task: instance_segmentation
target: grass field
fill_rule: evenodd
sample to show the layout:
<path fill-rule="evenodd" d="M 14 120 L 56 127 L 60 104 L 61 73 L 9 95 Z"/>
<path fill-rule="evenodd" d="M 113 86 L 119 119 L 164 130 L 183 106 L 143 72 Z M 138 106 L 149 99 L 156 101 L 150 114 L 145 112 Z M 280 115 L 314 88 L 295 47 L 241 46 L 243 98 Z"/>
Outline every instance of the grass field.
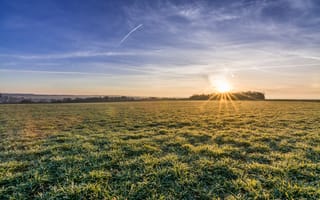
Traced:
<path fill-rule="evenodd" d="M 312 102 L 264 102 L 240 101 L 232 103 L 226 103 L 198 101 L 163 102 L 100 103 L 92 104 L 45 104 L 23 105 L 0 105 L 0 199 L 146 199 L 320 199 L 320 103 Z"/>

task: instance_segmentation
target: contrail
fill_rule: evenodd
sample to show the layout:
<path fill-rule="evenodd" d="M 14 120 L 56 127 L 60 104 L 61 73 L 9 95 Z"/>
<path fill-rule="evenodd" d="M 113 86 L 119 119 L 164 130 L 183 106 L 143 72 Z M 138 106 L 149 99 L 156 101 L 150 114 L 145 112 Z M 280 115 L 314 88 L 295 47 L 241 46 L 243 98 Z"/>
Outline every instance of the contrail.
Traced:
<path fill-rule="evenodd" d="M 139 24 L 139 25 L 132 29 L 128 34 L 123 37 L 119 44 L 120 45 L 134 32 L 143 26 L 143 24 Z"/>

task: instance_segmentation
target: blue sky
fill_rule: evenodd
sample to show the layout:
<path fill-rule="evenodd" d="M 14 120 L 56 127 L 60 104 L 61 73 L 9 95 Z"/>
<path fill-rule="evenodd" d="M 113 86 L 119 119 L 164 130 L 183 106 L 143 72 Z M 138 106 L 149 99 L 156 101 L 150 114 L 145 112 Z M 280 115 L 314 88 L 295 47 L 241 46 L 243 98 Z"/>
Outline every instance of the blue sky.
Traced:
<path fill-rule="evenodd" d="M 185 1 L 79 1 L 62 1 L 40 0 L 36 1 L 0 0 L 0 92 L 13 92 L 59 94 L 84 94 L 154 96 L 188 96 L 193 94 L 214 91 L 214 82 L 218 79 L 227 80 L 235 90 L 256 90 L 265 92 L 268 98 L 320 98 L 320 0 L 289 0 Z"/>

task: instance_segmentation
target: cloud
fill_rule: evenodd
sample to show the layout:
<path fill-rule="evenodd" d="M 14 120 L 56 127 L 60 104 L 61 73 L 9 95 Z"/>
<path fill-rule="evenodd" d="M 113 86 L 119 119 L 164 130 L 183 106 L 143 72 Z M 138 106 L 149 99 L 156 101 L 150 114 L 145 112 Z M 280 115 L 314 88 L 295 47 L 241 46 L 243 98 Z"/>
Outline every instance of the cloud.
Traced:
<path fill-rule="evenodd" d="M 313 4 L 314 3 L 310 0 L 285 0 L 293 9 L 302 10 L 308 10 L 312 8 Z"/>
<path fill-rule="evenodd" d="M 103 57 L 122 56 L 133 56 L 139 54 L 141 54 L 141 52 L 99 52 L 85 51 L 81 51 L 79 52 L 69 52 L 58 54 L 43 54 L 29 55 L 5 54 L 0 54 L 0 57 L 24 59 L 31 59 L 29 60 L 36 59 L 34 60 L 41 59 L 59 59 L 78 58 L 98 57 Z M 147 53 L 148 52 L 144 53 L 147 54 Z"/>
<path fill-rule="evenodd" d="M 124 13 L 118 14 L 124 18 L 116 22 L 110 22 L 110 30 L 94 31 L 85 35 L 62 31 L 57 31 L 72 38 L 73 43 L 63 42 L 71 52 L 40 54 L 0 54 L 0 61 L 2 68 L 19 68 L 26 73 L 35 73 L 85 75 L 113 74 L 115 78 L 125 76 L 134 78 L 133 82 L 143 85 L 147 84 L 151 77 L 158 81 L 157 85 L 166 84 L 168 80 L 177 79 L 176 83 L 171 85 L 186 84 L 191 79 L 199 79 L 209 75 L 223 73 L 226 68 L 235 73 L 250 74 L 249 80 L 254 79 L 258 82 L 273 82 L 273 78 L 263 78 L 267 71 L 276 75 L 282 76 L 285 85 L 295 84 L 288 76 L 292 74 L 303 77 L 307 82 L 311 73 L 301 73 L 302 68 L 308 72 L 312 71 L 319 76 L 320 71 L 315 69 L 319 66 L 320 55 L 319 22 L 319 15 L 314 7 L 315 1 L 289 0 L 270 1 L 260 0 L 254 1 L 233 1 L 229 3 L 222 3 L 218 1 L 195 1 L 187 3 L 177 3 L 173 1 L 160 1 L 154 4 L 154 1 L 138 2 L 124 5 Z M 134 40 L 118 48 L 122 44 L 136 31 L 142 29 L 144 25 L 149 28 L 143 29 L 143 42 Z M 125 32 L 126 27 L 134 27 L 119 41 L 119 34 Z M 57 66 L 41 65 L 47 62 L 53 63 Z M 128 79 L 124 79 L 122 84 L 131 84 Z M 38 52 L 36 48 L 29 52 Z M 15 65 L 6 64 L 14 61 Z M 60 51 L 54 48 L 54 52 Z"/>
<path fill-rule="evenodd" d="M 90 75 L 107 76 L 112 76 L 112 74 L 106 73 L 98 73 L 86 72 L 68 71 L 55 71 L 37 70 L 23 70 L 17 69 L 19 70 L 13 69 L 0 69 L 0 72 L 7 72 L 24 73 L 32 73 L 49 74 L 54 74 L 71 75 Z"/>

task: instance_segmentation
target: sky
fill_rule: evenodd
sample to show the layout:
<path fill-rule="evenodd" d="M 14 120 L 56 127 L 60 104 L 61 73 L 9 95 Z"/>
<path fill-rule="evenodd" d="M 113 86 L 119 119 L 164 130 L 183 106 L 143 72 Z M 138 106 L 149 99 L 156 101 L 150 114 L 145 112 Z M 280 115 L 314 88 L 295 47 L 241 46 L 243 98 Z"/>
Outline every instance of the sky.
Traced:
<path fill-rule="evenodd" d="M 82 0 L 0 0 L 0 92 L 9 93 L 114 95 L 180 97 L 186 97 L 194 94 L 215 92 L 215 80 L 226 80 L 235 91 L 260 91 L 265 93 L 268 98 L 320 99 L 320 0 L 229 0 L 159 1 L 127 0 L 129 1 Z"/>

